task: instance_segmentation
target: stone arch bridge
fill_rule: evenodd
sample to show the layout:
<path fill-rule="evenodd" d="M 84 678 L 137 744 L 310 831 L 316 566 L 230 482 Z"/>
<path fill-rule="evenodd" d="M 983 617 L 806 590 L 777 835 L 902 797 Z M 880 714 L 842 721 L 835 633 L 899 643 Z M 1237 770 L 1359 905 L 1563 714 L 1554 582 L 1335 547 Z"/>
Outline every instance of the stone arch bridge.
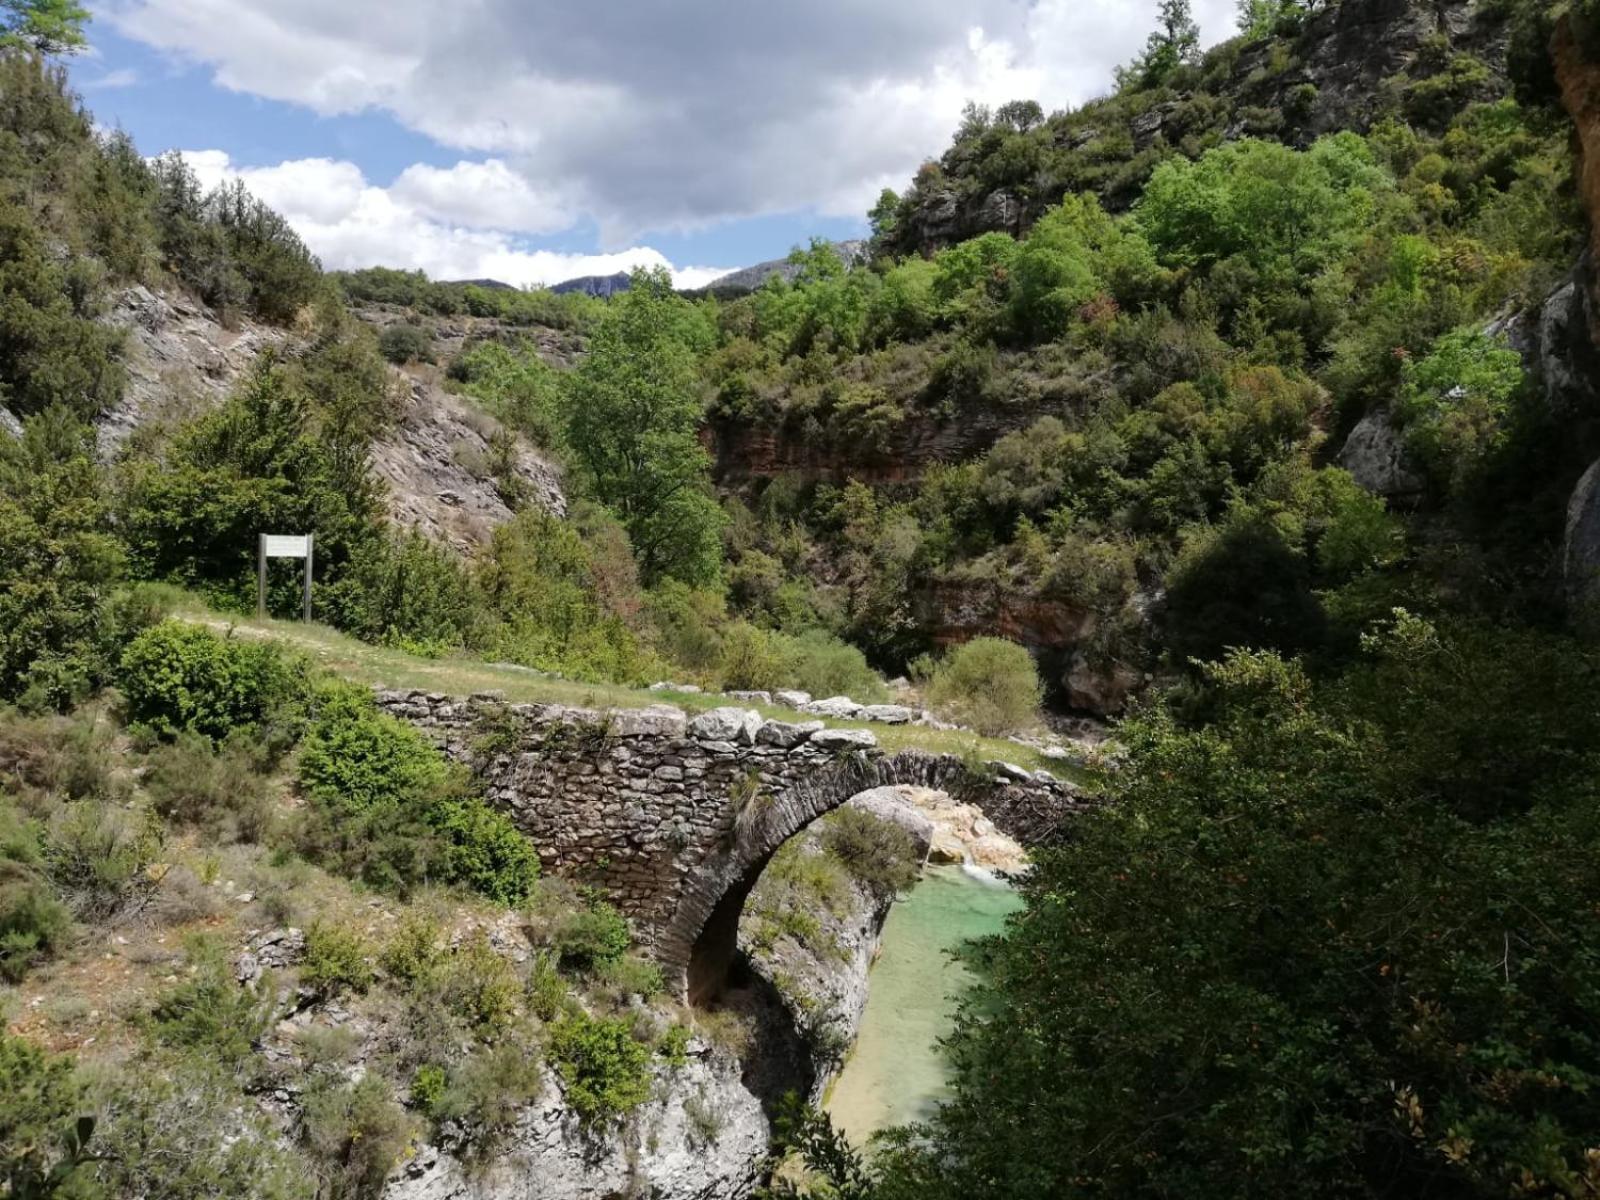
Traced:
<path fill-rule="evenodd" d="M 738 922 L 745 898 L 776 849 L 806 826 L 865 790 L 888 785 L 923 785 L 979 807 L 999 829 L 1027 845 L 1052 839 L 1070 816 L 1090 804 L 1069 783 L 998 761 L 975 769 L 961 758 L 918 751 L 882 752 L 871 732 L 765 720 L 753 711 L 725 708 L 692 716 L 673 706 L 597 711 L 553 705 L 508 705 L 490 694 L 459 700 L 435 693 L 379 691 L 379 707 L 422 728 L 452 759 L 471 765 L 485 781 L 489 802 L 510 815 L 535 842 L 546 870 L 599 886 L 632 921 L 638 938 L 663 969 L 669 985 L 697 1003 L 718 994 L 733 960 Z"/>

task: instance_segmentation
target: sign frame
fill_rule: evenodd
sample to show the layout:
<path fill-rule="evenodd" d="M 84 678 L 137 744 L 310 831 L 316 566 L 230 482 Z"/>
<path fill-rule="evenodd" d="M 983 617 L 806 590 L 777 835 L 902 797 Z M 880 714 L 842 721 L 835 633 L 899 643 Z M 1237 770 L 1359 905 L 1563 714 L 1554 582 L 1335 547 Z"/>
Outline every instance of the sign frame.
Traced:
<path fill-rule="evenodd" d="M 312 618 L 312 583 L 314 556 L 314 534 L 294 535 L 280 535 L 260 533 L 258 537 L 258 594 L 257 617 L 266 618 L 267 566 L 269 558 L 304 558 L 303 593 L 303 619 L 309 623 Z"/>

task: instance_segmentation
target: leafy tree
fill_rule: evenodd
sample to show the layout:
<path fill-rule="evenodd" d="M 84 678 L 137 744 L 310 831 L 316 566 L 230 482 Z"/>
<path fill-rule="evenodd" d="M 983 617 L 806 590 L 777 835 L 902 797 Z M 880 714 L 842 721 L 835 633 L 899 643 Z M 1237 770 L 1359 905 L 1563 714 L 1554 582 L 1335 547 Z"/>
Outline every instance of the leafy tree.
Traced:
<path fill-rule="evenodd" d="M 716 576 L 720 554 L 718 535 L 724 518 L 708 486 L 709 457 L 697 438 L 702 411 L 694 355 L 707 347 L 709 331 L 697 312 L 673 293 L 669 276 L 659 271 L 635 273 L 631 290 L 614 299 L 582 362 L 569 378 L 568 433 L 570 444 L 598 499 L 616 514 L 627 529 L 647 583 L 669 577 L 697 583 Z"/>
<path fill-rule="evenodd" d="M 1193 63 L 1198 58 L 1200 30 L 1193 18 L 1189 0 L 1160 0 L 1158 11 L 1158 27 L 1149 36 L 1144 50 L 1134 62 L 1117 70 L 1117 81 L 1121 88 L 1149 88 L 1161 86 L 1179 67 Z"/>
<path fill-rule="evenodd" d="M 83 27 L 91 17 L 89 11 L 74 0 L 0 0 L 0 50 L 23 49 L 44 55 L 74 53 L 86 45 Z"/>
<path fill-rule="evenodd" d="M 0 433 L 0 698 L 32 707 L 63 708 L 86 697 L 107 677 L 118 631 L 107 607 L 124 559 L 116 540 L 106 532 L 102 482 L 95 465 L 93 433 L 58 406 L 27 420 L 20 440 Z"/>
<path fill-rule="evenodd" d="M 1597 1178 L 1590 1150 L 1597 1103 L 1590 1049 L 1600 980 L 1593 954 L 1600 916 L 1569 898 L 1592 893 L 1597 862 L 1592 783 L 1597 732 L 1593 657 L 1567 641 L 1509 630 L 1439 629 L 1404 614 L 1369 644 L 1369 658 L 1340 684 L 1317 688 L 1300 667 L 1265 653 L 1239 653 L 1207 669 L 1202 727 L 1156 712 L 1122 726 L 1132 754 L 1113 786 L 1116 800 L 1075 826 L 1071 848 L 1042 854 L 1024 885 L 1027 911 L 975 955 L 985 981 L 967 1003 L 952 1046 L 957 1088 L 930 1128 L 893 1141 L 875 1194 L 882 1200 L 968 1196 L 1503 1196 L 1512 1191 L 1582 1194 Z M 1498 681 L 1537 672 L 1549 680 L 1547 700 L 1494 691 Z"/>

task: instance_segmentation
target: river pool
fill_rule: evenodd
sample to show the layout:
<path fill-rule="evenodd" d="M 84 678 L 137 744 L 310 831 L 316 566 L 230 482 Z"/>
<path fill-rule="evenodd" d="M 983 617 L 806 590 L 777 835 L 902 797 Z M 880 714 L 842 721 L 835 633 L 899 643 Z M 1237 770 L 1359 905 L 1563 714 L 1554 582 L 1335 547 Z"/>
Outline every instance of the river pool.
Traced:
<path fill-rule="evenodd" d="M 855 1048 L 828 1097 L 826 1107 L 835 1125 L 858 1145 L 879 1129 L 924 1119 L 945 1093 L 947 1067 L 937 1041 L 950 1032 L 957 1002 L 970 977 L 968 970 L 950 960 L 948 952 L 966 940 L 1001 930 L 1007 915 L 1021 907 L 1021 898 L 1007 886 L 974 867 L 930 867 L 906 898 L 894 905 L 885 924 L 881 954 L 871 973 L 869 994 Z"/>

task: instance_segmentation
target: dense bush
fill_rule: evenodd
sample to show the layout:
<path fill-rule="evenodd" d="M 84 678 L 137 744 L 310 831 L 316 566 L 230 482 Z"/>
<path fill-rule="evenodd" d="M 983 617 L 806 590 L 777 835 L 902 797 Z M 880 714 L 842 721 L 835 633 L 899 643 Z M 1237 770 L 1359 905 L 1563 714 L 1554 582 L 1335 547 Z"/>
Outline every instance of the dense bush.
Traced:
<path fill-rule="evenodd" d="M 60 407 L 28 420 L 22 438 L 0 437 L 0 629 L 0 699 L 16 702 L 31 710 L 63 709 L 84 699 L 105 682 L 114 663 L 116 644 L 123 631 L 109 601 L 123 566 L 123 552 L 106 530 L 102 481 L 95 467 L 93 433 Z"/>
<path fill-rule="evenodd" d="M 595 900 L 569 913 L 553 930 L 552 943 L 558 960 L 565 969 L 596 970 L 620 961 L 630 947 L 631 939 L 626 919 L 611 905 L 599 900 Z"/>
<path fill-rule="evenodd" d="M 378 711 L 370 693 L 352 684 L 328 685 L 317 698 L 317 712 L 299 756 L 299 780 L 314 809 L 301 834 L 301 845 L 312 855 L 376 885 L 404 890 L 429 880 L 457 883 L 512 905 L 527 897 L 536 885 L 539 859 L 531 843 L 504 815 L 489 809 L 482 799 L 468 793 L 465 779 L 413 727 Z"/>
<path fill-rule="evenodd" d="M 236 730 L 252 730 L 271 737 L 293 732 L 300 720 L 305 694 L 304 667 L 273 642 L 223 638 L 205 627 L 171 619 L 143 632 L 130 643 L 120 658 L 118 677 L 130 720 L 163 738 L 173 738 L 183 730 L 220 740 Z"/>
<path fill-rule="evenodd" d="M 1594 887 L 1592 656 L 1569 642 L 1531 633 L 1438 628 L 1402 613 L 1345 680 L 1319 689 L 1299 667 L 1265 653 L 1238 654 L 1206 671 L 1209 723 L 1193 728 L 1156 713 L 1124 727 L 1133 755 L 1111 803 L 1076 830 L 1071 850 L 1041 854 L 1025 886 L 1028 910 L 978 956 L 987 982 L 971 1000 L 953 1046 L 958 1092 L 935 1121 L 935 1141 L 906 1142 L 884 1196 L 989 1194 L 1392 1195 L 1436 1190 L 1485 1198 L 1587 1178 L 1593 1111 L 1587 1052 L 1593 1018 L 1595 913 L 1567 900 Z M 1551 673 L 1547 702 L 1494 691 L 1494 681 L 1531 669 Z"/>
<path fill-rule="evenodd" d="M 569 1104 L 586 1124 L 601 1125 L 614 1121 L 645 1102 L 650 1095 L 649 1048 L 633 1037 L 633 1023 L 625 1018 L 597 1018 L 578 1012 L 564 1016 L 551 1027 L 549 1053 Z"/>
<path fill-rule="evenodd" d="M 44 850 L 41 831 L 34 822 L 28 820 L 7 800 L 0 797 L 0 978 L 10 983 L 18 983 L 33 965 L 52 954 L 64 941 L 71 927 L 70 915 L 49 884 L 44 872 Z"/>
<path fill-rule="evenodd" d="M 83 1083 L 76 1075 L 70 1058 L 49 1053 L 0 1026 L 0 1091 L 8 1100 L 0 1109 L 0 1178 L 5 1180 L 9 1194 L 18 1198 L 96 1194 L 82 1189 L 93 1169 L 85 1155 L 84 1133 L 94 1130 Z"/>
<path fill-rule="evenodd" d="M 995 638 L 979 638 L 953 649 L 933 667 L 924 687 L 931 704 L 985 734 L 1001 734 L 1023 729 L 1035 723 L 1043 689 L 1032 656 L 1020 645 Z"/>
<path fill-rule="evenodd" d="M 270 769 L 259 746 L 247 734 L 233 733 L 218 746 L 208 736 L 185 730 L 171 743 L 158 746 L 151 753 L 142 783 L 156 811 L 174 824 L 196 828 L 219 840 L 259 842 L 267 831 L 273 814 L 269 789 Z"/>
<path fill-rule="evenodd" d="M 429 332 L 420 326 L 407 324 L 397 324 L 386 327 L 378 337 L 378 350 L 387 361 L 399 365 L 415 362 L 428 363 L 433 361 L 433 339 Z"/>
<path fill-rule="evenodd" d="M 305 949 L 299 972 L 301 982 L 323 996 L 330 997 L 347 991 L 364 992 L 372 985 L 373 971 L 368 959 L 368 947 L 361 937 L 343 926 L 316 921 L 306 930 Z"/>

